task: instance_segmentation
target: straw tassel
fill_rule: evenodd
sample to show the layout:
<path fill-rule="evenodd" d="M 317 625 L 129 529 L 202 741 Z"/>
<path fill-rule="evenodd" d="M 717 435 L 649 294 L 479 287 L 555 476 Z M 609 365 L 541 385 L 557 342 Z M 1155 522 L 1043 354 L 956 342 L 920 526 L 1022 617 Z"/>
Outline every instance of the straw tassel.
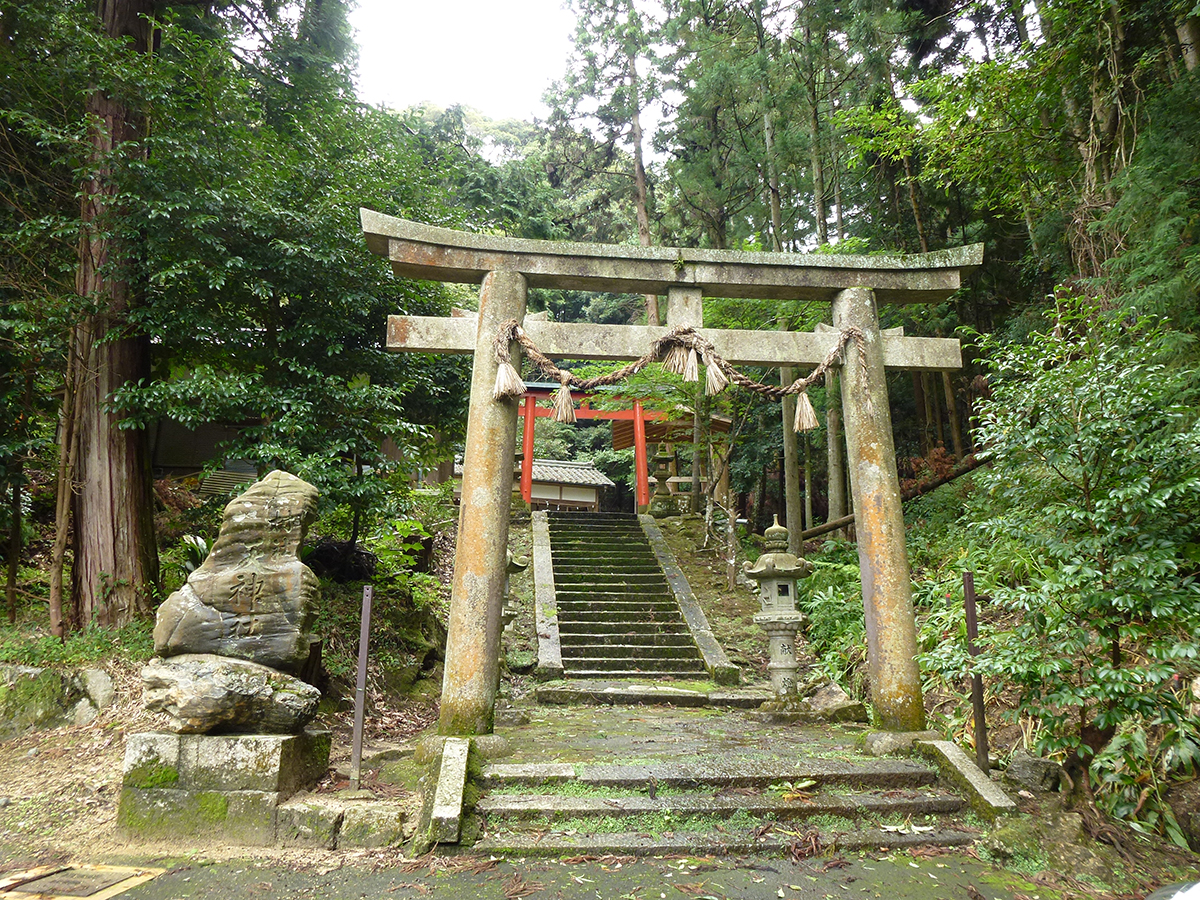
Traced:
<path fill-rule="evenodd" d="M 575 423 L 576 417 L 570 389 L 570 372 L 566 370 L 560 370 L 560 388 L 555 392 L 554 401 L 555 421 L 569 425 Z"/>
<path fill-rule="evenodd" d="M 684 382 L 697 382 L 699 377 L 698 374 L 698 355 L 695 348 L 691 348 L 688 352 L 682 374 Z"/>
<path fill-rule="evenodd" d="M 796 397 L 796 409 L 794 423 L 794 431 L 799 432 L 815 430 L 820 426 L 814 409 L 806 391 L 801 391 Z"/>
<path fill-rule="evenodd" d="M 501 362 L 498 368 L 493 394 L 494 399 L 501 400 L 511 397 L 519 397 L 526 393 L 526 386 L 512 363 L 506 360 Z"/>
<path fill-rule="evenodd" d="M 689 352 L 688 348 L 681 343 L 673 343 L 662 361 L 662 367 L 665 372 L 677 375 L 683 375 L 687 369 Z"/>
<path fill-rule="evenodd" d="M 729 382 L 728 378 L 718 365 L 709 357 L 706 355 L 704 360 L 706 367 L 706 392 L 708 396 L 713 396 L 719 393 L 727 386 Z"/>

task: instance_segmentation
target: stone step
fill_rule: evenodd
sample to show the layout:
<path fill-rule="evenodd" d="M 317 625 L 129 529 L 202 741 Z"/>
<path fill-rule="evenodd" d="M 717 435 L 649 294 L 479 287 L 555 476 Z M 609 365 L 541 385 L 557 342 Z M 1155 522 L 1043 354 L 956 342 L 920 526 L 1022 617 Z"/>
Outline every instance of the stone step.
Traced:
<path fill-rule="evenodd" d="M 629 576 L 638 576 L 653 575 L 662 582 L 663 578 L 661 567 L 656 563 L 631 563 L 603 564 L 588 562 L 574 562 L 560 563 L 556 560 L 553 564 L 556 582 L 563 580 L 563 576 L 583 576 L 589 581 L 595 582 L 606 581 L 618 583 L 628 583 Z"/>
<path fill-rule="evenodd" d="M 774 698 L 771 692 L 759 689 L 701 689 L 679 687 L 655 674 L 650 684 L 644 677 L 638 681 L 614 681 L 608 676 L 593 680 L 586 680 L 576 674 L 570 682 L 562 681 L 537 685 L 535 694 L 538 704 L 575 706 L 582 705 L 636 706 L 659 705 L 675 707 L 691 707 L 757 709 L 764 701 Z"/>
<path fill-rule="evenodd" d="M 589 678 L 602 677 L 644 677 L 649 673 L 686 675 L 707 673 L 698 655 L 694 660 L 664 659 L 641 657 L 628 657 L 616 659 L 605 657 L 582 657 L 569 655 L 565 647 L 562 657 L 565 677 Z"/>
<path fill-rule="evenodd" d="M 584 591 L 610 591 L 614 588 L 648 586 L 667 588 L 667 582 L 661 572 L 640 574 L 624 574 L 606 579 L 594 573 L 560 573 L 556 570 L 554 574 L 556 588 L 561 585 L 565 590 Z"/>
<path fill-rule="evenodd" d="M 594 622 L 609 622 L 620 625 L 626 623 L 632 625 L 642 622 L 649 624 L 656 623 L 678 622 L 682 620 L 677 606 L 672 607 L 660 606 L 656 604 L 640 604 L 610 608 L 596 604 L 570 604 L 559 608 L 558 615 L 561 627 L 563 621 Z"/>
<path fill-rule="evenodd" d="M 680 607 L 672 600 L 649 596 L 642 598 L 600 596 L 593 598 L 574 597 L 567 599 L 560 599 L 556 605 L 560 612 L 566 610 L 607 610 L 619 615 L 627 612 L 648 611 L 670 611 L 678 614 Z"/>
<path fill-rule="evenodd" d="M 813 782 L 813 788 L 836 786 L 864 790 L 884 789 L 888 790 L 919 789 L 935 784 L 938 773 L 924 764 L 908 759 L 886 758 L 856 761 L 827 758 L 815 758 L 806 760 L 744 763 L 718 760 L 689 764 L 659 762 L 640 764 L 581 763 L 549 763 L 533 764 L 491 763 L 482 768 L 478 781 L 481 787 L 545 785 L 573 781 L 583 786 L 610 789 L 644 789 L 651 780 L 659 787 L 694 789 L 701 786 L 716 788 L 741 787 L 765 788 L 783 782 Z"/>
<path fill-rule="evenodd" d="M 644 794 L 601 797 L 597 796 L 579 797 L 549 793 L 531 794 L 491 794 L 480 799 L 475 810 L 487 815 L 490 825 L 502 820 L 552 822 L 556 820 L 667 813 L 685 821 L 691 817 L 728 818 L 742 811 L 754 816 L 790 821 L 826 816 L 854 819 L 869 815 L 922 816 L 954 814 L 963 809 L 964 800 L 947 792 L 891 789 L 852 793 L 838 792 L 818 792 L 807 799 L 786 799 L 782 792 L 752 795 L 684 793 L 652 798 Z"/>
<path fill-rule="evenodd" d="M 613 603 L 622 608 L 630 604 L 644 604 L 650 606 L 667 606 L 678 611 L 678 603 L 669 592 L 649 589 L 643 587 L 639 589 L 627 590 L 609 586 L 604 590 L 577 590 L 573 585 L 571 589 L 556 592 L 557 605 L 583 604 L 590 608 L 602 603 Z"/>
<path fill-rule="evenodd" d="M 627 630 L 644 635 L 658 634 L 659 630 L 666 630 L 667 634 L 676 634 L 675 625 L 687 627 L 679 613 L 659 610 L 644 610 L 640 612 L 614 612 L 610 610 L 578 610 L 566 611 L 558 610 L 558 629 L 572 631 L 601 631 L 607 634 L 624 634 Z"/>
<path fill-rule="evenodd" d="M 664 612 L 657 610 L 645 610 L 643 614 L 631 613 L 617 613 L 610 610 L 577 610 L 566 612 L 559 610 L 558 617 L 558 630 L 603 632 L 607 634 L 623 634 L 628 633 L 644 635 L 653 635 L 664 629 L 667 634 L 675 634 L 674 625 L 686 626 L 682 616 L 677 612 Z"/>
<path fill-rule="evenodd" d="M 591 534 L 551 534 L 551 545 L 560 552 L 597 552 L 601 549 L 615 553 L 644 553 L 650 549 L 643 536 L 633 535 L 624 536 L 607 531 Z"/>
<path fill-rule="evenodd" d="M 673 634 L 647 633 L 639 634 L 617 633 L 575 632 L 560 635 L 562 646 L 618 645 L 623 646 L 638 645 L 643 646 L 656 645 L 666 647 L 672 646 L 694 648 L 694 644 L 689 633 L 685 631 Z"/>
<path fill-rule="evenodd" d="M 643 668 L 607 669 L 592 668 L 584 669 L 572 669 L 565 665 L 561 678 L 575 680 L 622 679 L 644 679 L 648 677 L 661 678 L 677 678 L 685 680 L 692 680 L 706 676 L 707 672 L 701 664 L 697 663 L 695 667 L 681 667 L 650 672 Z"/>
<path fill-rule="evenodd" d="M 788 852 L 794 844 L 800 843 L 800 836 L 771 829 L 764 835 L 711 832 L 677 832 L 656 836 L 641 832 L 602 834 L 509 833 L 487 836 L 474 844 L 473 849 L 476 853 L 531 856 L 542 855 L 596 855 L 659 856 L 673 854 L 697 856 Z M 941 827 L 935 831 L 902 833 L 871 829 L 843 832 L 821 829 L 810 835 L 815 839 L 817 852 L 847 852 L 864 850 L 899 849 L 932 846 L 964 846 L 975 842 L 977 833 Z"/>
<path fill-rule="evenodd" d="M 578 644 L 564 642 L 562 646 L 562 660 L 597 659 L 603 658 L 610 661 L 620 660 L 624 662 L 651 660 L 684 660 L 699 659 L 698 651 L 694 644 L 688 645 L 679 644 L 667 645 L 600 643 Z"/>

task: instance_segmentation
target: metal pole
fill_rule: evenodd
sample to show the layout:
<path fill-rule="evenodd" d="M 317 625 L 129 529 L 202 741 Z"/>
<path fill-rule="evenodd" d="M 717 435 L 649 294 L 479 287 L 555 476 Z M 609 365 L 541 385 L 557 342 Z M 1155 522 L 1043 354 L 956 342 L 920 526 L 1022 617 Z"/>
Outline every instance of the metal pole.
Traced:
<path fill-rule="evenodd" d="M 351 790 L 359 790 L 360 784 L 362 749 L 368 650 L 371 610 L 373 595 L 373 586 L 368 584 L 363 586 L 363 597 L 355 701 L 350 786 Z"/>
<path fill-rule="evenodd" d="M 989 770 L 989 756 L 987 732 L 984 707 L 984 695 L 981 675 L 973 671 L 971 682 L 971 690 L 974 715 L 974 731 L 977 766 L 986 774 Z M 963 577 L 966 620 L 969 653 L 973 658 L 979 654 L 976 598 L 973 576 L 973 572 L 964 572 Z"/>

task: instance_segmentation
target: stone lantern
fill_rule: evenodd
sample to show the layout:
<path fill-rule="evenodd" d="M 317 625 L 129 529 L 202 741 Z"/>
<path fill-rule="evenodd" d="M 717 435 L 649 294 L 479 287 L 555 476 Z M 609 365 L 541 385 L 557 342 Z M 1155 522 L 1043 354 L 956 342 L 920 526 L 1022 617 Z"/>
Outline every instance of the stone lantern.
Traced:
<path fill-rule="evenodd" d="M 657 482 L 655 492 L 650 501 L 647 511 L 649 515 L 655 518 L 665 518 L 679 515 L 679 509 L 675 497 L 670 494 L 668 480 L 670 476 L 670 465 L 674 458 L 672 454 L 667 451 L 666 446 L 660 444 L 654 460 L 656 467 L 655 477 Z"/>
<path fill-rule="evenodd" d="M 794 640 L 806 617 L 796 609 L 797 582 L 812 573 L 811 563 L 788 552 L 788 530 L 780 525 L 776 516 L 773 525 L 764 532 L 765 550 L 756 562 L 744 564 L 744 575 L 758 583 L 761 612 L 753 618 L 768 633 L 770 658 L 768 670 L 777 699 L 784 700 L 796 697 L 798 664 L 795 657 Z"/>

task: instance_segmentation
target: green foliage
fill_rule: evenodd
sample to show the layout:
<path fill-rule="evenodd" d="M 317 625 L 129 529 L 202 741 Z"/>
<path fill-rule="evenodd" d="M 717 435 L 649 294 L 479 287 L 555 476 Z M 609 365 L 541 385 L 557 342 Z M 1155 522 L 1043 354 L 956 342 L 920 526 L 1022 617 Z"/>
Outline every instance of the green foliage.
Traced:
<path fill-rule="evenodd" d="M 825 544 L 820 555 L 812 558 L 813 573 L 800 583 L 798 607 L 808 618 L 805 636 L 813 654 L 833 681 L 862 690 L 862 671 L 866 656 L 865 625 L 863 616 L 857 550 L 854 545 L 844 541 L 832 541 Z"/>
<path fill-rule="evenodd" d="M 0 626 L 0 660 L 10 663 L 41 667 L 67 667 L 98 663 L 116 656 L 132 662 L 147 661 L 153 654 L 153 620 L 142 619 L 120 628 L 109 628 L 92 625 L 70 634 L 64 641 L 40 631 L 32 632 L 20 626 Z"/>
<path fill-rule="evenodd" d="M 980 405 L 977 438 L 994 464 L 977 474 L 986 512 L 974 526 L 985 542 L 1022 543 L 1031 557 L 1026 577 L 1013 581 L 1003 570 L 990 577 L 995 602 L 1017 618 L 1012 631 L 992 633 L 984 660 L 989 673 L 1017 685 L 1021 692 L 1021 709 L 1041 722 L 1041 746 L 1086 761 L 1106 746 L 1115 733 L 1139 727 L 1175 729 L 1186 742 L 1195 742 L 1198 725 L 1175 689 L 1178 678 L 1196 674 L 1200 632 L 1195 613 L 1200 597 L 1196 556 L 1200 510 L 1200 424 L 1197 420 L 1199 378 L 1193 368 L 1161 364 L 1167 334 L 1153 322 L 1122 320 L 1085 301 L 1062 298 L 1057 322 L 1026 345 L 1001 347 L 993 340 L 982 339 L 994 377 L 993 397 Z"/>

